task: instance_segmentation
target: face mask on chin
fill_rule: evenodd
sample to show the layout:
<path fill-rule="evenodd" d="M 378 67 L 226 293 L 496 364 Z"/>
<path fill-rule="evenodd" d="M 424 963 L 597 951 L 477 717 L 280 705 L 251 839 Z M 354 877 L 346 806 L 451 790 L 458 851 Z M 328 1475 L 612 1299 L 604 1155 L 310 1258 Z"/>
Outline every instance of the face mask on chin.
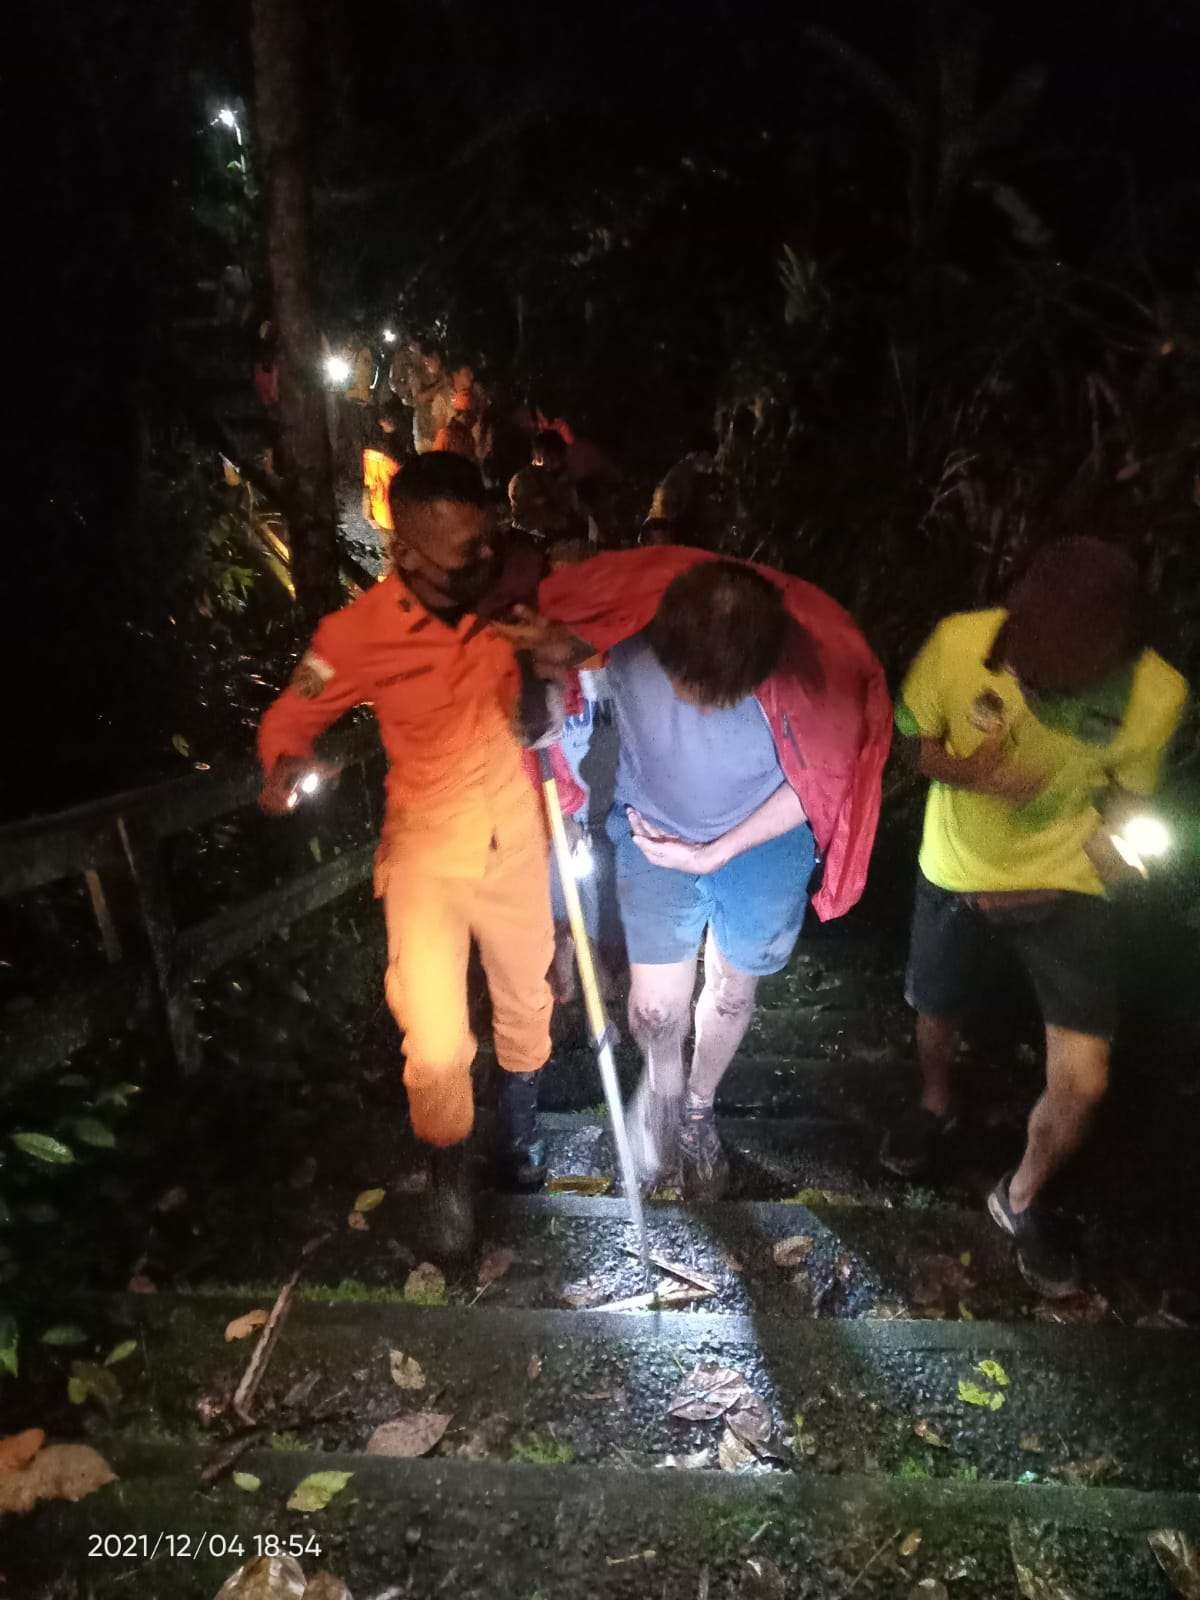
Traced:
<path fill-rule="evenodd" d="M 499 570 L 499 557 L 494 552 L 491 556 L 479 558 L 446 574 L 442 585 L 453 602 L 468 608 L 482 600 L 494 583 Z"/>

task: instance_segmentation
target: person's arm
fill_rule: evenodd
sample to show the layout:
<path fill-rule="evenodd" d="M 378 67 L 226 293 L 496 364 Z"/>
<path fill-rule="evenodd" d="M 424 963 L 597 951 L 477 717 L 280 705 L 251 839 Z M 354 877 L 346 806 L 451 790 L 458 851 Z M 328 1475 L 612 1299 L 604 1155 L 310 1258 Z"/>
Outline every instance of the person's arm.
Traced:
<path fill-rule="evenodd" d="M 715 872 L 742 853 L 791 831 L 808 820 L 797 793 L 785 782 L 764 802 L 739 823 L 716 839 L 702 844 L 696 844 L 654 833 L 635 810 L 628 810 L 635 843 L 646 859 L 655 865 L 699 875 Z"/>
<path fill-rule="evenodd" d="M 296 668 L 288 686 L 270 706 L 261 721 L 258 734 L 258 753 L 265 777 L 259 804 L 270 815 L 285 815 L 292 809 L 291 796 L 299 778 L 305 771 L 316 770 L 320 776 L 331 776 L 334 770 L 315 760 L 314 739 L 364 697 L 355 676 L 344 668 L 335 667 L 321 649 L 325 628 L 323 624 Z"/>
<path fill-rule="evenodd" d="M 528 653 L 542 677 L 560 679 L 568 672 L 596 655 L 596 649 L 561 623 L 555 622 L 524 605 L 515 605 L 504 621 L 492 623 L 496 630 L 513 645 L 514 650 Z"/>

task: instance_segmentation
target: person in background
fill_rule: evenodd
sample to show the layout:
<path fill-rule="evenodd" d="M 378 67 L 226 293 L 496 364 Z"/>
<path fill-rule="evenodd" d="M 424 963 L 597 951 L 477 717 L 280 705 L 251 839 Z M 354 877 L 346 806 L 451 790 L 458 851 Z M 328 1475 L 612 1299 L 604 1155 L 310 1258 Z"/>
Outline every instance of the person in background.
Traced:
<path fill-rule="evenodd" d="M 473 462 L 476 461 L 475 446 L 472 432 L 468 424 L 457 415 L 452 414 L 439 430 L 433 446 L 435 451 L 455 453 Z"/>
<path fill-rule="evenodd" d="M 535 434 L 532 442 L 530 464 L 517 472 L 510 481 L 508 491 L 513 526 L 545 549 L 552 564 L 581 559 L 598 541 L 598 530 L 594 520 L 584 511 L 577 493 L 566 472 L 566 447 L 559 434 L 550 429 Z"/>
<path fill-rule="evenodd" d="M 453 390 L 445 368 L 441 352 L 434 344 L 421 345 L 420 361 L 412 379 L 411 395 L 414 447 L 419 455 L 435 450 L 438 433 L 450 419 L 452 412 Z"/>
<path fill-rule="evenodd" d="M 550 1054 L 551 992 L 546 978 L 553 952 L 545 824 L 517 728 L 523 681 L 512 647 L 477 614 L 496 578 L 497 546 L 478 468 L 452 453 L 430 453 L 410 461 L 391 483 L 393 573 L 320 625 L 288 686 L 263 716 L 257 745 L 264 774 L 261 805 L 269 815 L 285 816 L 299 803 L 301 780 L 315 767 L 313 739 L 355 705 L 372 704 L 388 758 L 387 799 L 374 876 L 387 927 L 386 997 L 403 1037 L 404 1079 L 414 1134 L 433 1149 L 428 1251 L 453 1258 L 471 1247 L 474 1215 L 470 1137 L 475 1117 L 471 1070 L 477 1047 L 468 1016 L 467 975 L 471 942 L 477 944 L 491 998 L 496 1055 L 501 1071 L 499 1159 L 510 1182 L 529 1188 L 544 1180 L 546 1159 L 536 1126 L 537 1079 Z"/>
<path fill-rule="evenodd" d="M 352 462 L 355 477 L 361 468 L 363 450 L 372 442 L 374 427 L 374 388 L 376 372 L 376 356 L 360 322 L 356 322 L 345 348 L 345 355 L 350 367 L 350 375 L 341 394 L 341 411 L 340 442 L 347 462 Z"/>
<path fill-rule="evenodd" d="M 393 532 L 389 495 L 392 481 L 404 461 L 401 430 L 406 419 L 405 407 L 394 397 L 386 401 L 377 414 L 376 424 L 377 434 L 364 448 L 362 457 L 363 485 L 362 516 L 377 531 L 387 534 Z"/>
<path fill-rule="evenodd" d="M 803 925 L 816 848 L 824 854 L 824 878 L 814 903 L 821 918 L 842 915 L 861 895 L 878 817 L 881 775 L 890 742 L 891 712 L 882 669 L 849 616 L 820 589 L 764 567 L 710 559 L 700 552 L 670 547 L 608 554 L 556 573 L 540 586 L 540 618 L 518 613 L 507 633 L 514 643 L 533 652 L 542 671 L 560 670 L 603 650 L 618 735 L 616 799 L 608 825 L 615 851 L 618 900 L 631 967 L 629 1021 L 647 1068 L 630 1109 L 630 1134 L 641 1182 L 648 1190 L 680 1166 L 685 1194 L 709 1201 L 724 1193 L 730 1172 L 714 1118 L 714 1095 L 753 1018 L 758 979 L 784 969 Z M 697 949 L 704 945 L 704 983 L 695 1011 L 690 1070 L 685 1068 L 684 1045 L 692 1026 Z"/>
<path fill-rule="evenodd" d="M 571 424 L 561 416 L 550 419 L 540 415 L 540 430 L 557 433 L 564 445 L 563 469 L 567 478 L 576 489 L 584 503 L 589 506 L 619 485 L 621 478 L 620 472 L 610 457 L 591 440 L 577 435 Z"/>
<path fill-rule="evenodd" d="M 1045 1023 L 1046 1085 L 1031 1113 L 1022 1161 L 993 1188 L 987 1205 L 994 1221 L 1015 1240 L 1018 1263 L 1026 1279 L 1046 1296 L 1066 1296 L 1078 1286 L 1078 1260 L 1039 1202 L 1046 1185 L 1080 1146 L 1108 1084 L 1110 1045 L 1118 1016 L 1116 913 L 1105 884 L 1128 872 L 1110 838 L 1155 789 L 1166 750 L 1188 695 L 1184 679 L 1144 643 L 1140 581 L 1134 563 L 1118 548 L 1090 538 L 1073 538 L 1045 547 L 1004 607 L 959 614 L 941 622 L 914 661 L 902 689 L 895 720 L 922 775 L 929 779 L 905 996 L 915 1011 L 922 1097 L 885 1137 L 880 1159 L 889 1170 L 910 1178 L 927 1171 L 956 1123 L 952 1076 L 963 1018 L 977 998 L 990 948 L 1002 944 L 1014 951 L 1033 984 Z"/>
<path fill-rule="evenodd" d="M 731 521 L 730 495 L 717 466 L 717 440 L 710 429 L 693 436 L 687 452 L 667 473 L 654 491 L 640 543 L 670 543 L 715 551 Z"/>
<path fill-rule="evenodd" d="M 484 466 L 491 454 L 492 442 L 488 397 L 470 365 L 462 363 L 451 372 L 451 382 L 453 390 L 452 405 L 455 418 L 469 428 L 473 442 L 475 459 Z"/>

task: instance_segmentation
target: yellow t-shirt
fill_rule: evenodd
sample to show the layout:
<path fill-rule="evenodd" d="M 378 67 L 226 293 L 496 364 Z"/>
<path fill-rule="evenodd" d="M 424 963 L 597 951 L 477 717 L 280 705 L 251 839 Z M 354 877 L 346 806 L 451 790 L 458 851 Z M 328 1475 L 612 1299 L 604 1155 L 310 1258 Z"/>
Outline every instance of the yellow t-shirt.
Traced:
<path fill-rule="evenodd" d="M 997 609 L 953 615 L 939 624 L 913 663 L 902 689 L 895 720 L 901 733 L 939 739 L 951 755 L 968 757 L 986 737 L 972 721 L 978 696 L 989 691 L 1001 701 L 1009 748 L 1005 760 L 1047 775 L 1046 788 L 1025 807 L 935 782 L 930 785 L 919 862 L 926 879 L 947 890 L 971 892 L 1048 888 L 1101 895 L 1105 888 L 1082 848 L 1098 823 L 1097 799 L 1111 784 L 1135 794 L 1149 794 L 1157 787 L 1163 755 L 1178 725 L 1187 696 L 1186 680 L 1153 651 L 1144 650 L 1122 686 L 1115 716 L 1108 707 L 1077 706 L 1086 727 L 1089 717 L 1105 742 L 1093 742 L 1037 719 L 1010 671 L 989 671 L 985 664 L 1007 612 Z"/>

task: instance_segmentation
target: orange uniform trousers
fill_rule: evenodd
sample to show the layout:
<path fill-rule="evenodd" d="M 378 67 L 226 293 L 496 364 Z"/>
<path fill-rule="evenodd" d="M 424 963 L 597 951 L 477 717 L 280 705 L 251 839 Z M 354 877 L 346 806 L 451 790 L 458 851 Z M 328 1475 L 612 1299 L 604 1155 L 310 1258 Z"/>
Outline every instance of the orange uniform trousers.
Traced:
<path fill-rule="evenodd" d="M 468 1138 L 475 1121 L 471 1069 L 478 1046 L 469 1024 L 467 982 L 471 940 L 478 945 L 492 1004 L 496 1057 L 503 1070 L 521 1073 L 539 1070 L 549 1058 L 552 999 L 547 977 L 553 954 L 546 837 L 542 830 L 519 826 L 493 841 L 482 878 L 439 877 L 432 863 L 396 864 L 381 885 L 387 928 L 388 962 L 385 987 L 388 1005 L 404 1037 L 404 1077 L 413 1129 L 420 1140 L 443 1148 Z"/>

